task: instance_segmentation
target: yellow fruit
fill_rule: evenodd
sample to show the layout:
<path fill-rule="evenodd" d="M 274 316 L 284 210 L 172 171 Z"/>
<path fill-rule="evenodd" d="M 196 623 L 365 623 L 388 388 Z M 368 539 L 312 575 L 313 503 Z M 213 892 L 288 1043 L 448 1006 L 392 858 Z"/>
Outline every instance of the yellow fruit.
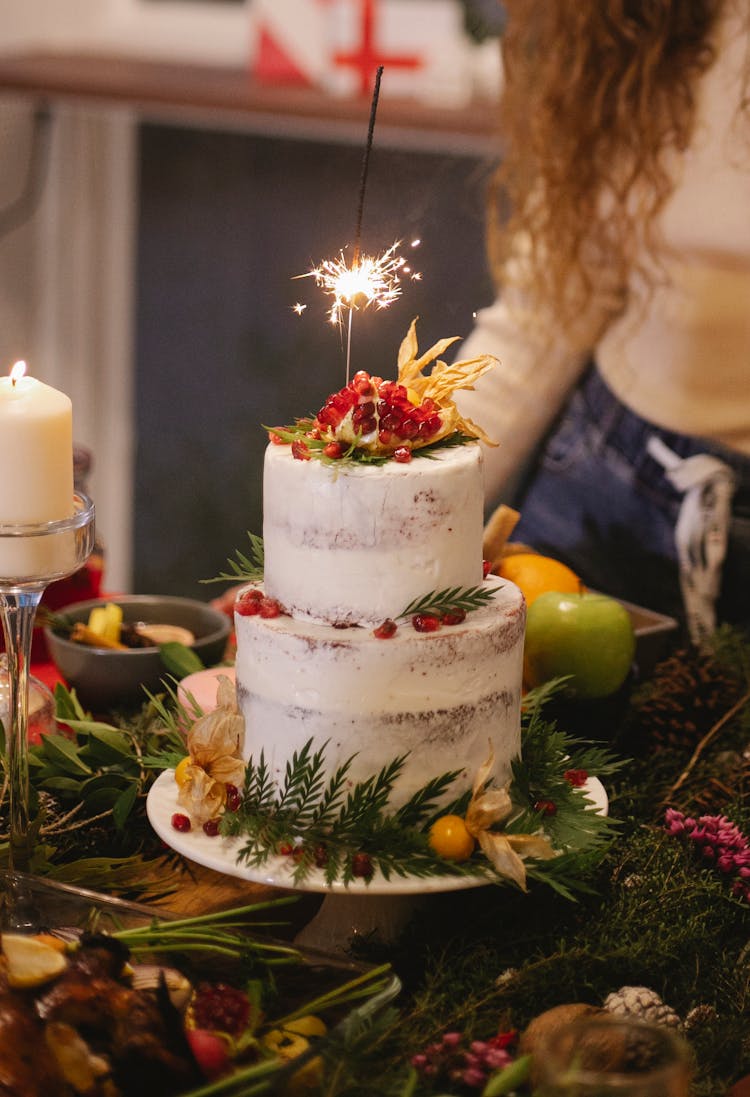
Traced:
<path fill-rule="evenodd" d="M 99 636 L 106 642 L 110 644 L 120 643 L 120 638 L 123 613 L 121 607 L 113 603 L 108 603 L 103 606 L 96 607 L 89 613 L 88 627 L 92 632 Z"/>
<path fill-rule="evenodd" d="M 430 828 L 429 835 L 429 843 L 434 852 L 443 859 L 461 862 L 467 860 L 473 853 L 475 841 L 466 826 L 464 819 L 459 816 L 448 814 L 437 819 Z"/>
<path fill-rule="evenodd" d="M 178 764 L 175 769 L 174 777 L 177 785 L 181 787 L 187 781 L 187 770 L 189 766 L 193 764 L 193 758 L 189 755 L 183 758 Z"/>
<path fill-rule="evenodd" d="M 286 1022 L 283 1027 L 284 1031 L 290 1032 L 308 1037 L 311 1036 L 315 1037 L 325 1035 L 327 1031 L 326 1023 L 317 1016 L 308 1014 Z"/>
<path fill-rule="evenodd" d="M 521 590 L 529 607 L 540 594 L 550 591 L 565 593 L 578 593 L 585 589 L 579 577 L 567 566 L 554 558 L 531 552 L 523 552 L 509 555 L 503 558 L 495 571 L 498 575 L 516 584 Z"/>
<path fill-rule="evenodd" d="M 15 988 L 30 988 L 42 985 L 62 973 L 67 966 L 68 961 L 65 954 L 45 941 L 21 934 L 2 933 L 2 952 L 6 960 L 8 985 Z"/>

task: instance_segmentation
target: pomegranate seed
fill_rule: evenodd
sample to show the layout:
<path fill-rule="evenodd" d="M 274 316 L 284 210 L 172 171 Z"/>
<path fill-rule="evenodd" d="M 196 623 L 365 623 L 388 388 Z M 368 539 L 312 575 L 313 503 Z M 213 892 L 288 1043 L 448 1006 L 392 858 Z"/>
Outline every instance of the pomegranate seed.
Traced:
<path fill-rule="evenodd" d="M 373 630 L 373 635 L 379 639 L 389 639 L 397 632 L 397 624 L 391 619 L 386 619 L 377 628 Z"/>
<path fill-rule="evenodd" d="M 385 447 L 391 443 L 393 437 L 392 433 L 381 429 L 378 435 L 379 440 Z"/>
<path fill-rule="evenodd" d="M 259 612 L 261 617 L 268 619 L 275 618 L 282 614 L 282 608 L 280 603 L 275 599 L 264 597 L 259 604 Z"/>
<path fill-rule="evenodd" d="M 362 852 L 358 852 L 353 855 L 351 859 L 351 867 L 352 873 L 355 877 L 368 878 L 372 876 L 374 871 L 370 856 L 366 853 Z"/>
<path fill-rule="evenodd" d="M 442 616 L 442 623 L 445 625 L 456 625 L 462 623 L 466 617 L 466 611 L 462 609 L 457 609 L 451 612 L 445 613 Z"/>
<path fill-rule="evenodd" d="M 436 631 L 441 627 L 441 623 L 440 618 L 434 615 L 424 614 L 417 614 L 412 619 L 412 623 L 415 630 L 419 632 L 428 633 Z"/>
<path fill-rule="evenodd" d="M 313 858 L 317 867 L 323 867 L 327 862 L 328 858 L 327 847 L 323 844 L 319 844 L 314 848 Z"/>
<path fill-rule="evenodd" d="M 557 807 L 553 801 L 546 799 L 542 799 L 534 802 L 534 810 L 542 814 L 551 816 L 557 813 Z"/>
<path fill-rule="evenodd" d="M 487 578 L 490 573 L 491 573 L 493 565 L 491 561 L 485 559 L 482 563 L 483 578 Z"/>
<path fill-rule="evenodd" d="M 180 813 L 174 813 L 171 818 L 171 824 L 173 828 L 179 832 L 184 833 L 191 831 L 191 823 L 190 819 L 187 815 Z"/>
<path fill-rule="evenodd" d="M 410 447 L 404 446 L 399 446 L 394 451 L 393 456 L 395 461 L 399 463 L 409 463 L 412 458 L 412 451 Z"/>
<path fill-rule="evenodd" d="M 333 408 L 327 405 L 319 411 L 315 421 L 322 427 L 330 427 L 335 429 L 340 423 L 344 416 L 340 414 Z"/>
<path fill-rule="evenodd" d="M 365 420 L 372 418 L 375 414 L 375 405 L 373 401 L 368 401 L 357 406 L 354 410 L 352 417 L 352 421 L 355 426 L 359 425 Z"/>
<path fill-rule="evenodd" d="M 235 608 L 238 614 L 244 616 L 248 616 L 257 615 L 260 611 L 260 607 L 264 596 L 262 591 L 254 588 L 253 590 L 245 592 L 238 598 L 235 604 Z"/>
<path fill-rule="evenodd" d="M 410 418 L 406 418 L 403 422 L 400 428 L 399 433 L 401 437 L 407 440 L 410 440 L 417 436 L 419 432 L 419 424 Z"/>
<path fill-rule="evenodd" d="M 225 787 L 226 792 L 225 801 L 225 807 L 228 812 L 236 812 L 241 804 L 241 795 L 237 787 L 230 783 L 227 783 Z"/>
<path fill-rule="evenodd" d="M 279 435 L 272 431 L 268 431 L 268 437 L 271 444 L 278 445 L 283 445 L 285 444 L 283 440 Z"/>
<path fill-rule="evenodd" d="M 278 854 L 284 856 L 288 856 L 292 854 L 294 848 L 292 844 L 288 842 L 284 842 L 279 844 L 278 850 Z"/>
<path fill-rule="evenodd" d="M 310 452 L 306 443 L 300 440 L 295 440 L 291 445 L 291 451 L 294 458 L 298 460 L 310 460 Z"/>
<path fill-rule="evenodd" d="M 327 457 L 333 459 L 338 459 L 342 457 L 344 452 L 344 446 L 339 442 L 334 441 L 327 444 L 323 449 L 323 454 Z"/>
<path fill-rule="evenodd" d="M 355 392 L 362 396 L 367 396 L 373 394 L 373 385 L 370 377 L 366 371 L 358 371 L 353 378 L 351 384 Z"/>
<path fill-rule="evenodd" d="M 205 834 L 210 837 L 214 837 L 218 835 L 219 831 L 219 819 L 213 818 L 204 822 L 202 828 Z"/>
<path fill-rule="evenodd" d="M 293 860 L 297 862 L 301 861 L 304 855 L 304 848 L 302 845 L 298 845 L 293 848 L 291 856 L 292 856 Z"/>
<path fill-rule="evenodd" d="M 360 433 L 363 435 L 367 435 L 376 431 L 377 427 L 377 420 L 373 417 L 363 420 L 359 427 Z"/>
<path fill-rule="evenodd" d="M 219 982 L 214 984 L 200 983 L 197 989 L 191 1007 L 196 1026 L 201 1029 L 225 1032 L 238 1037 L 247 1027 L 252 1007 L 249 999 L 244 992 L 227 984 Z"/>
<path fill-rule="evenodd" d="M 321 432 L 319 427 L 314 427 L 308 432 L 308 436 L 312 439 L 317 440 L 321 440 Z"/>
<path fill-rule="evenodd" d="M 381 425 L 383 429 L 397 433 L 398 433 L 402 421 L 402 417 L 392 411 L 388 411 L 390 412 L 381 418 Z"/>
<path fill-rule="evenodd" d="M 571 769 L 564 772 L 564 778 L 574 787 L 582 787 L 588 779 L 589 775 L 585 769 Z"/>

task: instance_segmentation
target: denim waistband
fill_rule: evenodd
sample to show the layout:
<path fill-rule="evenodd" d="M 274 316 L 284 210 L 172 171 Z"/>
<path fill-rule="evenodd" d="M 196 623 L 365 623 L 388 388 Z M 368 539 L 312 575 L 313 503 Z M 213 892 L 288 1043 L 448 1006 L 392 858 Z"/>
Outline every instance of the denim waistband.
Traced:
<path fill-rule="evenodd" d="M 626 459 L 637 476 L 646 481 L 663 480 L 664 469 L 648 452 L 646 446 L 650 437 L 656 435 L 681 459 L 700 453 L 711 454 L 728 465 L 735 473 L 737 486 L 735 502 L 750 503 L 750 457 L 707 439 L 664 429 L 628 409 L 609 388 L 596 367 L 592 365 L 581 386 L 580 392 L 591 418 L 601 432 L 604 442 L 612 447 Z"/>

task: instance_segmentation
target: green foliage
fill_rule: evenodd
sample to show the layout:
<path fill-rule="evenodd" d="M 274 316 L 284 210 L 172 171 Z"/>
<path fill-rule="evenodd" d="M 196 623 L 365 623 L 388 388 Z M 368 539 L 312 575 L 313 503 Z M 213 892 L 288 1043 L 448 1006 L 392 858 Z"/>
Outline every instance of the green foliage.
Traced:
<path fill-rule="evenodd" d="M 493 588 L 485 586 L 475 586 L 467 588 L 454 587 L 432 592 L 414 600 L 401 612 L 400 617 L 406 617 L 416 614 L 434 614 L 438 615 L 460 611 L 469 612 L 487 605 L 491 603 L 495 592 Z"/>
<path fill-rule="evenodd" d="M 325 438 L 316 438 L 310 434 L 314 427 L 314 420 L 310 418 L 299 418 L 290 426 L 263 428 L 280 439 L 283 444 L 304 443 L 310 458 L 328 465 L 343 466 L 350 464 L 380 466 L 393 460 L 393 455 L 370 451 L 360 447 L 357 440 L 351 443 L 339 457 L 333 458 L 326 455 L 324 450 L 330 440 Z M 466 444 L 476 439 L 457 431 L 437 441 L 414 448 L 412 452 L 412 458 L 425 458 L 432 459 L 440 450 Z"/>
<path fill-rule="evenodd" d="M 264 571 L 264 549 L 262 537 L 247 531 L 247 535 L 250 542 L 250 552 L 249 556 L 239 550 L 235 551 L 235 560 L 231 557 L 227 559 L 228 570 L 212 578 L 201 580 L 204 584 L 229 581 L 237 583 L 244 582 L 257 582 L 262 580 Z"/>

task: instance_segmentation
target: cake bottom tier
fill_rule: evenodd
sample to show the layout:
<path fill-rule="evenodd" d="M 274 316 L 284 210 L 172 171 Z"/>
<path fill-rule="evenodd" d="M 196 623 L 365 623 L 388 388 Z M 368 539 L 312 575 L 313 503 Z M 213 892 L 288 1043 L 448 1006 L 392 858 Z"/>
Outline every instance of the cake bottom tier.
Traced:
<path fill-rule="evenodd" d="M 401 622 L 394 637 L 379 640 L 366 628 L 339 629 L 295 620 L 287 615 L 269 619 L 236 615 L 238 700 L 246 724 L 244 756 L 258 762 L 261 751 L 277 783 L 283 780 L 287 762 L 311 740 L 315 751 L 324 747 L 327 776 L 355 755 L 347 776 L 352 784 L 374 775 L 395 758 L 407 755 L 389 803 L 397 808 L 431 778 L 456 769 L 464 771 L 443 799 L 451 800 L 471 784 L 478 767 L 486 761 L 491 743 L 495 758 L 495 779 L 502 783 L 510 777 L 510 762 L 520 752 L 520 711 L 525 611 L 522 595 L 514 585 L 492 577 L 493 598 L 490 604 L 469 614 L 464 622 L 429 633 L 416 632 L 410 621 Z"/>

